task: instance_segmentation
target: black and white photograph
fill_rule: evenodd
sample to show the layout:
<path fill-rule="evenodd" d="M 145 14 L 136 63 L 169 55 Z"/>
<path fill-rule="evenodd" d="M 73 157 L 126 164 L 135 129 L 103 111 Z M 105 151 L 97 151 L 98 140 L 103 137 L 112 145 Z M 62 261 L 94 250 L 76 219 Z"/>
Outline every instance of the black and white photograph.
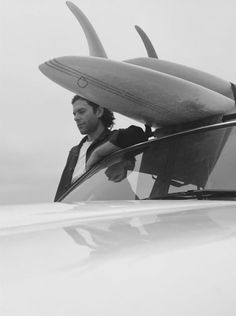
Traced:
<path fill-rule="evenodd" d="M 0 246 L 0 316 L 7 316 L 158 316 L 236 316 L 236 87 L 235 0 L 140 0 L 100 1 L 90 0 L 0 1 Z"/>

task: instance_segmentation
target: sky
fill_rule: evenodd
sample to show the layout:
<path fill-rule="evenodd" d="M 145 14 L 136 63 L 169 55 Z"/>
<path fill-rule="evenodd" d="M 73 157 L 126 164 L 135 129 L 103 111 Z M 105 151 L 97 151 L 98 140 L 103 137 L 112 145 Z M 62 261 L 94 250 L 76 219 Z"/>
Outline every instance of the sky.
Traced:
<path fill-rule="evenodd" d="M 88 56 L 88 49 L 86 40 L 80 25 L 67 7 L 64 0 L 16 0 L 6 1 L 0 0 L 0 140 L 0 204 L 12 204 L 47 203 L 52 201 L 70 148 L 79 142 L 81 137 L 73 120 L 71 103 L 72 93 L 52 82 L 39 71 L 38 66 L 45 61 L 56 57 L 73 55 Z M 109 58 L 120 61 L 125 59 L 146 56 L 145 49 L 133 25 L 139 25 L 147 33 L 155 47 L 159 58 L 193 67 L 210 73 L 232 82 L 236 82 L 235 58 L 236 50 L 235 38 L 236 28 L 235 18 L 236 0 L 121 0 L 117 1 L 101 0 L 72 0 L 86 15 L 97 31 Z M 132 124 L 139 124 L 120 115 L 116 115 L 116 123 L 115 128 L 126 127 Z"/>

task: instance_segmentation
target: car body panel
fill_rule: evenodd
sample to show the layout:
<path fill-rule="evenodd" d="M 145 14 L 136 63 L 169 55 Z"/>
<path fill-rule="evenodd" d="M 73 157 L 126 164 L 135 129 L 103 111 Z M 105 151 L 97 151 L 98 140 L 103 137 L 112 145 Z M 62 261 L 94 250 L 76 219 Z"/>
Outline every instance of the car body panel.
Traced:
<path fill-rule="evenodd" d="M 236 201 L 208 201 L 186 200 L 183 201 L 116 201 L 84 202 L 73 204 L 56 203 L 37 205 L 8 206 L 0 208 L 0 279 L 1 283 L 0 292 L 1 297 L 0 310 L 1 315 L 9 316 L 16 315 L 47 315 L 72 316 L 80 314 L 85 315 L 155 315 L 159 314 L 164 315 L 236 315 L 236 271 L 235 267 L 236 255 Z"/>

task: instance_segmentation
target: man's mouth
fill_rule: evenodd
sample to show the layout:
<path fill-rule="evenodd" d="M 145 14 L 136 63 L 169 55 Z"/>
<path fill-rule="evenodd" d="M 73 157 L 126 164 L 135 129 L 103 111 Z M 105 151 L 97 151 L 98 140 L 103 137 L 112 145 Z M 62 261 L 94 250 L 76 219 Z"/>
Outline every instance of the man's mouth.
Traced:
<path fill-rule="evenodd" d="M 86 125 L 83 123 L 79 124 L 77 124 L 78 128 L 82 128 Z"/>

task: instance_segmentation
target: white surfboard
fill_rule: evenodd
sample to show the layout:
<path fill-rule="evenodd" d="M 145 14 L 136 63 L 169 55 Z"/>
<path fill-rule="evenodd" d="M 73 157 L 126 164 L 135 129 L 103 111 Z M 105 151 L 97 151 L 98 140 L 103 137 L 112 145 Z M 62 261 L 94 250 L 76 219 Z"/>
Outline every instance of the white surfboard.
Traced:
<path fill-rule="evenodd" d="M 178 64 L 158 59 L 154 48 L 150 40 L 147 35 L 139 26 L 135 26 L 146 48 L 149 58 L 145 57 L 138 58 L 127 60 L 125 61 L 128 63 L 137 65 L 161 72 L 181 78 L 202 86 L 222 94 L 234 100 L 234 95 L 231 87 L 231 83 L 227 81 L 202 71 L 193 68 Z M 83 29 L 89 46 L 90 56 L 101 57 L 107 58 L 107 56 L 100 40 L 95 30 L 89 20 L 79 8 L 71 2 L 67 1 L 67 5 L 75 16 L 78 21 Z"/>
<path fill-rule="evenodd" d="M 233 92 L 231 87 L 231 83 L 218 77 L 202 71 L 186 66 L 171 62 L 154 58 L 146 57 L 140 57 L 142 58 L 137 58 L 126 60 L 127 63 L 137 65 L 171 75 L 191 82 L 202 86 L 212 90 L 221 94 L 233 100 L 234 100 Z"/>
<path fill-rule="evenodd" d="M 111 110 L 127 116 L 134 119 L 155 127 L 193 121 L 228 112 L 234 107 L 234 101 L 222 95 L 211 90 L 182 79 L 142 67 L 121 62 L 113 61 L 108 59 L 92 57 L 60 57 L 45 63 L 40 66 L 40 70 L 50 79 L 67 89 Z"/>
<path fill-rule="evenodd" d="M 144 67 L 162 72 L 181 78 L 200 85 L 222 94 L 230 98 L 235 100 L 235 96 L 233 90 L 232 84 L 218 77 L 202 71 L 189 67 L 179 64 L 170 62 L 163 60 L 156 60 L 157 58 L 154 47 L 150 39 L 144 31 L 140 27 L 136 25 L 135 28 L 142 40 L 147 52 L 149 58 L 137 58 L 126 61 L 127 62 L 133 64 L 139 65 Z"/>

